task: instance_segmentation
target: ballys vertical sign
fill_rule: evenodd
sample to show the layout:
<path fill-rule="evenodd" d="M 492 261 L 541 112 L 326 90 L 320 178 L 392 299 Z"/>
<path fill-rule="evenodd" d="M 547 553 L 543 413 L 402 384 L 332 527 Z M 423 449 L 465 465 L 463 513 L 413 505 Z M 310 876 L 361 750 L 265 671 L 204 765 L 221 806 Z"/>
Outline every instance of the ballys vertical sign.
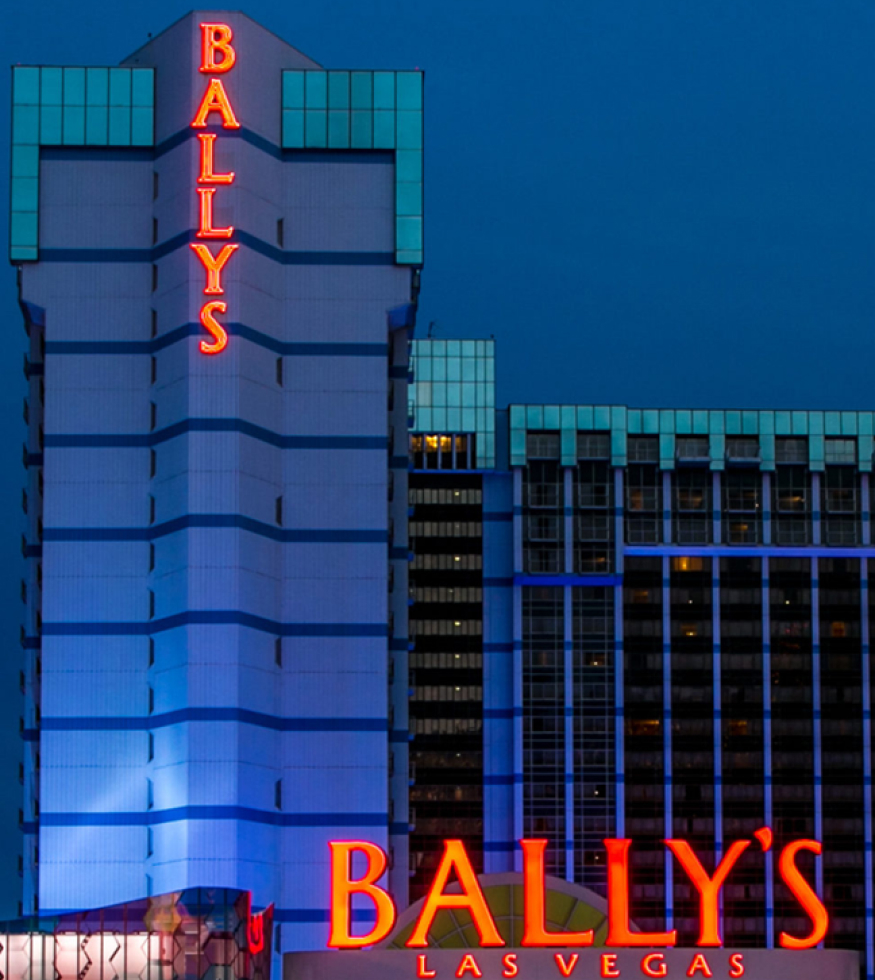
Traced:
<path fill-rule="evenodd" d="M 379 943 L 389 935 L 395 923 L 396 909 L 389 893 L 377 884 L 387 867 L 387 855 L 378 845 L 362 841 L 331 841 L 331 898 L 329 947 L 354 949 Z M 448 839 L 432 884 L 405 945 L 409 948 L 427 948 L 429 930 L 441 909 L 464 909 L 470 916 L 482 947 L 505 947 L 462 841 Z M 749 839 L 734 841 L 710 875 L 686 840 L 671 839 L 664 841 L 697 893 L 699 908 L 698 947 L 722 947 L 720 897 L 723 885 L 744 852 L 755 842 Z M 607 947 L 675 947 L 678 931 L 643 932 L 634 930 L 630 917 L 630 839 L 606 839 L 607 903 Z M 523 858 L 523 947 L 586 947 L 594 945 L 594 930 L 575 932 L 549 932 L 546 922 L 546 892 L 545 859 L 546 839 L 521 839 Z M 827 910 L 796 864 L 800 851 L 819 856 L 823 846 L 816 840 L 800 839 L 785 844 L 777 861 L 780 878 L 812 924 L 807 935 L 799 936 L 780 931 L 778 944 L 788 950 L 812 949 L 826 937 L 829 921 Z M 366 897 L 375 907 L 376 921 L 370 932 L 353 936 L 351 900 L 354 895 Z M 772 847 L 772 832 L 764 826 L 753 835 L 763 852 Z M 353 858 L 364 864 L 364 875 L 352 877 Z M 743 976 L 743 957 L 733 964 L 730 976 Z M 420 956 L 419 977 L 428 977 L 426 957 Z M 448 893 L 446 886 L 454 875 L 459 889 Z M 608 971 L 601 976 L 618 976 Z"/>
<path fill-rule="evenodd" d="M 224 296 L 223 271 L 240 245 L 232 241 L 235 230 L 233 226 L 215 227 L 213 214 L 215 198 L 221 189 L 230 187 L 235 182 L 235 172 L 217 172 L 217 152 L 222 142 L 216 133 L 197 133 L 199 144 L 199 166 L 196 191 L 198 199 L 199 224 L 196 236 L 199 241 L 190 244 L 205 274 L 203 293 L 205 298 L 199 314 L 200 322 L 210 336 L 210 340 L 201 340 L 199 346 L 202 353 L 210 355 L 218 354 L 227 347 L 228 333 L 216 317 L 227 314 L 228 306 L 224 299 L 213 298 Z M 221 23 L 201 23 L 201 62 L 198 70 L 208 78 L 202 99 L 191 125 L 192 129 L 201 130 L 220 122 L 222 129 L 236 129 L 240 127 L 221 76 L 227 76 L 236 63 L 236 52 L 232 44 L 233 34 L 229 25 Z"/>

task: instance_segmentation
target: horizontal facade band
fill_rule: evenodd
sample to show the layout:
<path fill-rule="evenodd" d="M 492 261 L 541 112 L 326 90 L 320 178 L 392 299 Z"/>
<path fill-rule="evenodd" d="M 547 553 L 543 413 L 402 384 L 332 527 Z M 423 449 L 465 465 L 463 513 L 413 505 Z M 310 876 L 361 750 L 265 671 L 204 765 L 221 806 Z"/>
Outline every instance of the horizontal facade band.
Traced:
<path fill-rule="evenodd" d="M 235 707 L 191 707 L 147 716 L 79 717 L 43 717 L 40 724 L 41 731 L 151 731 L 180 724 L 196 722 L 213 723 L 239 723 L 281 732 L 325 732 L 388 733 L 388 724 L 386 718 L 348 717 L 283 717 Z"/>
<path fill-rule="evenodd" d="M 387 638 L 387 627 L 386 623 L 327 623 L 323 622 L 303 623 L 283 623 L 255 615 L 231 610 L 192 610 L 143 622 L 43 622 L 42 636 L 143 636 L 191 625 L 232 625 L 241 626 L 283 637 L 320 637 Z"/>
<path fill-rule="evenodd" d="M 315 828 L 330 828 L 365 827 L 388 828 L 388 815 L 384 813 L 355 812 L 347 813 L 291 813 L 261 810 L 255 808 L 229 805 L 191 805 L 160 810 L 100 812 L 42 812 L 39 821 L 40 827 L 110 827 L 153 826 L 184 821 L 238 821 L 280 827 Z"/>

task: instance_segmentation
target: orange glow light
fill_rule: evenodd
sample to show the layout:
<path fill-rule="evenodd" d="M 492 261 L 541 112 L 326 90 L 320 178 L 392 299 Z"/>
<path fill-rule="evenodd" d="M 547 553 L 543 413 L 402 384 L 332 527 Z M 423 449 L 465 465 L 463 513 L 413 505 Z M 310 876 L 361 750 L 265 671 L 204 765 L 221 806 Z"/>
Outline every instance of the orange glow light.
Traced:
<path fill-rule="evenodd" d="M 214 228 L 213 223 L 213 198 L 217 189 L 212 187 L 207 188 L 197 187 L 197 192 L 200 197 L 200 224 L 197 234 L 197 238 L 214 239 L 227 239 L 231 237 L 234 230 L 233 225 L 222 228 Z"/>
<path fill-rule="evenodd" d="M 200 23 L 202 34 L 202 56 L 200 68 L 201 72 L 223 73 L 229 71 L 234 65 L 236 58 L 236 53 L 231 44 L 233 33 L 229 25 L 222 23 Z M 222 61 L 216 61 L 216 53 L 221 53 Z"/>
<path fill-rule="evenodd" d="M 207 273 L 207 284 L 204 290 L 204 294 L 215 295 L 220 295 L 224 293 L 221 278 L 222 270 L 239 246 L 238 244 L 225 244 L 218 254 L 214 257 L 208 245 L 197 243 L 190 243 L 190 247 L 196 252 Z"/>
<path fill-rule="evenodd" d="M 632 932 L 629 926 L 628 854 L 632 841 L 628 839 L 605 839 L 604 843 L 607 851 L 608 891 L 608 918 L 609 926 L 606 945 L 622 947 L 675 946 L 677 939 L 676 930 L 661 932 Z"/>
<path fill-rule="evenodd" d="M 206 133 L 197 134 L 200 145 L 200 172 L 196 181 L 201 184 L 210 184 L 229 185 L 233 183 L 236 176 L 234 172 L 220 174 L 214 173 L 214 143 L 216 139 L 216 134 Z"/>
<path fill-rule="evenodd" d="M 221 80 L 213 77 L 210 81 L 199 108 L 191 124 L 192 128 L 205 128 L 210 113 L 217 112 L 221 115 L 223 128 L 235 129 L 240 128 L 240 124 L 236 118 L 223 84 Z"/>
<path fill-rule="evenodd" d="M 552 933 L 546 930 L 544 853 L 547 845 L 547 840 L 543 839 L 520 840 L 523 852 L 524 870 L 524 932 L 521 942 L 522 946 L 592 946 L 594 941 L 594 931 L 590 930 L 580 932 Z"/>
<path fill-rule="evenodd" d="M 219 299 L 205 303 L 200 312 L 200 322 L 214 339 L 213 344 L 201 339 L 199 346 L 201 352 L 210 355 L 216 354 L 224 350 L 228 342 L 228 337 L 227 333 L 220 323 L 215 319 L 214 313 L 226 314 L 227 310 L 227 304 Z"/>
<path fill-rule="evenodd" d="M 818 856 L 822 853 L 822 844 L 816 840 L 801 839 L 788 844 L 782 851 L 779 861 L 779 870 L 781 877 L 812 922 L 812 929 L 808 936 L 801 938 L 794 937 L 785 932 L 780 932 L 779 943 L 783 948 L 799 950 L 813 948 L 825 937 L 829 923 L 829 916 L 824 906 L 796 865 L 795 860 L 799 851 L 806 850 Z"/>
<path fill-rule="evenodd" d="M 388 863 L 386 853 L 375 844 L 361 841 L 329 842 L 331 853 L 331 928 L 328 947 L 350 949 L 372 945 L 386 937 L 394 925 L 396 912 L 394 904 L 387 892 L 375 883 L 384 874 Z M 350 931 L 351 919 L 350 897 L 354 894 L 366 895 L 374 902 L 377 914 L 376 923 L 370 932 L 362 936 L 353 936 Z M 355 851 L 365 855 L 368 865 L 363 878 L 350 880 L 352 856 Z"/>

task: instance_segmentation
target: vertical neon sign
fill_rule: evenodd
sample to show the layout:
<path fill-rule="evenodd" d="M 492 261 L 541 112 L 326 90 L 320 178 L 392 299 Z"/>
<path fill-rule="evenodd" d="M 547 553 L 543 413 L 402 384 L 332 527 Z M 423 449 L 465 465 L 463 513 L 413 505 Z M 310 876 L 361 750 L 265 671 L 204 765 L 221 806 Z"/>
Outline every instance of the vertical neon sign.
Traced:
<path fill-rule="evenodd" d="M 218 354 L 227 347 L 228 335 L 216 316 L 227 314 L 227 302 L 209 297 L 223 295 L 222 272 L 240 245 L 227 241 L 233 238 L 234 226 L 215 227 L 213 215 L 214 199 L 219 187 L 232 185 L 235 180 L 235 172 L 216 172 L 214 159 L 217 136 L 211 133 L 198 133 L 200 161 L 196 192 L 199 199 L 199 224 L 196 237 L 201 240 L 226 242 L 216 253 L 202 241 L 190 244 L 206 275 L 203 292 L 207 300 L 200 309 L 199 320 L 213 340 L 201 340 L 199 346 L 201 352 L 209 355 Z M 225 74 L 232 69 L 236 61 L 236 51 L 232 45 L 233 33 L 228 25 L 220 23 L 201 23 L 202 45 L 200 72 L 215 75 Z M 221 79 L 212 76 L 191 125 L 195 129 L 205 129 L 213 113 L 219 113 L 223 130 L 241 128 Z"/>

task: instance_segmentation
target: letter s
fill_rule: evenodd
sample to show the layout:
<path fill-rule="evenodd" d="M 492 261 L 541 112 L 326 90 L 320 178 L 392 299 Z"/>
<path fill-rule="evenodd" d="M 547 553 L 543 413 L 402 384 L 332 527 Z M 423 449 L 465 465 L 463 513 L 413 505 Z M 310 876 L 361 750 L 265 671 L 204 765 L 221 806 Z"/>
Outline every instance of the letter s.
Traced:
<path fill-rule="evenodd" d="M 502 958 L 502 967 L 503 965 L 502 977 L 508 980 L 517 976 L 519 972 L 519 968 L 517 962 L 517 954 L 511 953 L 505 954 Z"/>
<path fill-rule="evenodd" d="M 743 958 L 743 954 L 740 953 L 736 953 L 729 956 L 730 969 L 728 976 L 734 980 L 743 976 L 744 976 L 745 970 Z"/>
<path fill-rule="evenodd" d="M 822 844 L 814 840 L 802 839 L 790 843 L 783 849 L 779 861 L 779 871 L 783 880 L 812 922 L 812 929 L 808 936 L 801 938 L 794 937 L 784 932 L 780 933 L 779 942 L 782 947 L 789 949 L 807 949 L 815 946 L 825 937 L 829 923 L 829 916 L 820 899 L 799 870 L 795 863 L 796 854 L 801 850 L 810 851 L 818 856 L 822 853 Z"/>

